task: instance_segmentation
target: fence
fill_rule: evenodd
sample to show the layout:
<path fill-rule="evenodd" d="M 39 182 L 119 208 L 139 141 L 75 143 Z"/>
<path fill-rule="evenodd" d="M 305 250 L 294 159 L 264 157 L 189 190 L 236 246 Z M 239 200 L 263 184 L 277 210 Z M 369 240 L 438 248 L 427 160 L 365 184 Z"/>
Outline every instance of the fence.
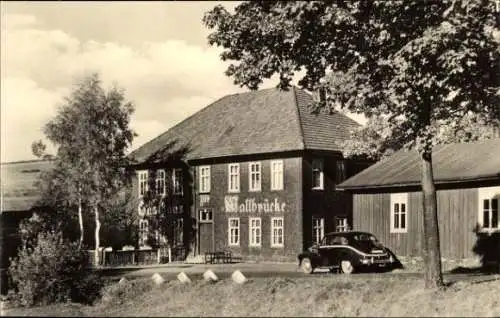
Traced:
<path fill-rule="evenodd" d="M 184 261 L 186 254 L 186 249 L 183 247 L 176 247 L 172 248 L 164 247 L 163 248 L 153 249 L 123 250 L 108 251 L 104 250 L 99 251 L 100 255 L 100 266 L 108 266 L 112 267 L 116 266 L 139 265 L 145 265 L 160 264 L 175 261 Z M 89 261 L 91 266 L 95 266 L 95 250 L 88 250 L 89 256 Z"/>

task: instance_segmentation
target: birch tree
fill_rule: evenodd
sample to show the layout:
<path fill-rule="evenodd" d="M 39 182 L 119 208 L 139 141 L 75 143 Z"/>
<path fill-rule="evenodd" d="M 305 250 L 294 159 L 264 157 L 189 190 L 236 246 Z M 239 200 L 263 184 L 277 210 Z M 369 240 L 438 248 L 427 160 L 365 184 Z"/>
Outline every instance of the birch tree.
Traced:
<path fill-rule="evenodd" d="M 432 152 L 437 123 L 452 123 L 469 114 L 478 115 L 487 122 L 494 122 L 500 118 L 499 57 L 499 22 L 497 2 L 490 0 L 399 0 L 387 1 L 365 0 L 339 0 L 335 1 L 266 1 L 244 2 L 235 7 L 234 13 L 230 13 L 220 4 L 205 14 L 203 21 L 212 32 L 208 37 L 209 44 L 222 47 L 221 59 L 230 62 L 225 74 L 234 79 L 236 85 L 256 89 L 266 79 L 278 74 L 280 88 L 286 89 L 299 71 L 304 72 L 297 84 L 310 91 L 320 90 L 324 98 L 316 106 L 331 108 L 338 104 L 345 109 L 368 116 L 384 116 L 393 135 L 403 139 L 405 147 L 418 149 L 422 165 L 421 184 L 423 195 L 425 286 L 431 288 L 443 285 L 441 267 L 436 197 L 432 166 Z"/>
<path fill-rule="evenodd" d="M 125 99 L 124 91 L 116 87 L 107 90 L 103 88 L 98 74 L 92 74 L 77 82 L 69 97 L 65 98 L 64 103 L 59 107 L 57 115 L 47 123 L 44 129 L 44 133 L 48 140 L 53 143 L 57 151 L 54 161 L 55 170 L 63 173 L 65 178 L 59 178 L 67 190 L 68 195 L 78 208 L 78 217 L 80 229 L 80 243 L 82 243 L 84 235 L 82 208 L 87 207 L 92 211 L 95 223 L 95 262 L 99 264 L 100 231 L 102 218 L 101 214 L 105 200 L 112 198 L 123 185 L 125 178 L 125 153 L 136 134 L 129 128 L 130 117 L 134 110 L 132 104 Z"/>

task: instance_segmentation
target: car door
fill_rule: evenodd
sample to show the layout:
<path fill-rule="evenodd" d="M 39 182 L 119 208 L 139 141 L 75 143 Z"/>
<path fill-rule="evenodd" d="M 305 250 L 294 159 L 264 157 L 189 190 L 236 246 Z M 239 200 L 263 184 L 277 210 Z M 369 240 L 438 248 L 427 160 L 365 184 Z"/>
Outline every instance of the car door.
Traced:
<path fill-rule="evenodd" d="M 332 255 L 335 251 L 334 252 L 333 241 L 335 240 L 335 236 L 334 236 L 329 235 L 324 237 L 321 244 L 319 249 L 319 253 L 321 258 L 321 266 L 331 266 L 332 264 Z"/>
<path fill-rule="evenodd" d="M 338 235 L 333 239 L 331 243 L 330 260 L 330 264 L 333 266 L 339 266 L 342 259 L 346 253 L 348 249 L 344 246 L 348 245 L 348 239 L 342 235 Z"/>

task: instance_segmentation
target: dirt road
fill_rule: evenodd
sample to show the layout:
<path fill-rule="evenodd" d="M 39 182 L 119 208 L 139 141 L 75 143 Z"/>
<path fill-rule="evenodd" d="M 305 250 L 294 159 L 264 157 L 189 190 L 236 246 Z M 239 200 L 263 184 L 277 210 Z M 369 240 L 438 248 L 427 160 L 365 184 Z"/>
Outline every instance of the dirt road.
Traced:
<path fill-rule="evenodd" d="M 122 268 L 106 269 L 102 270 L 103 275 L 114 280 L 124 276 L 128 278 L 147 277 L 159 272 L 166 280 L 175 280 L 177 275 L 181 272 L 186 273 L 192 280 L 201 279 L 203 274 L 206 270 L 210 269 L 221 279 L 229 278 L 235 270 L 240 270 L 247 278 L 258 277 L 305 277 L 309 276 L 312 279 L 324 278 L 325 276 L 342 275 L 342 274 L 331 273 L 327 270 L 317 269 L 313 274 L 309 275 L 302 273 L 298 268 L 296 263 L 238 263 L 234 264 L 170 264 L 137 268 Z M 484 281 L 500 279 L 500 274 L 485 274 L 477 272 L 473 273 L 452 273 L 448 272 L 444 274 L 445 282 L 452 283 L 459 281 Z M 396 271 L 384 273 L 362 273 L 350 275 L 354 279 L 365 279 L 377 275 L 422 279 L 424 274 L 403 270 L 396 270 Z"/>

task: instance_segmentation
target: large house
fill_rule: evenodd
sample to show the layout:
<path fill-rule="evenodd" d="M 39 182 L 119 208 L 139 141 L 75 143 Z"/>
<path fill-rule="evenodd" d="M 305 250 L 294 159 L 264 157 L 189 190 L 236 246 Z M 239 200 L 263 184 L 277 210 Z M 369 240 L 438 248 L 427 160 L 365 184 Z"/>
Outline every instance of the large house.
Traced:
<path fill-rule="evenodd" d="M 453 259 L 474 258 L 484 252 L 479 239 L 489 244 L 485 249 L 495 249 L 499 252 L 500 240 L 492 240 L 498 234 L 488 235 L 500 229 L 499 215 L 500 187 L 500 138 L 469 143 L 460 143 L 437 146 L 433 152 L 433 168 L 437 194 L 437 202 L 441 252 L 444 258 Z M 390 157 L 375 164 L 339 185 L 338 188 L 353 194 L 353 227 L 358 230 L 370 231 L 399 256 L 422 256 L 423 246 L 423 217 L 422 196 L 420 184 L 421 176 L 420 160 L 417 151 L 399 151 Z"/>
<path fill-rule="evenodd" d="M 299 252 L 314 241 L 319 241 L 325 232 L 346 230 L 351 224 L 351 197 L 348 193 L 336 191 L 336 185 L 371 164 L 367 161 L 345 160 L 339 144 L 347 138 L 350 130 L 360 125 L 340 112 L 314 114 L 309 107 L 313 102 L 312 96 L 303 90 L 293 87 L 286 91 L 274 88 L 225 96 L 211 104 L 132 152 L 129 156 L 137 177 L 134 190 L 140 202 L 152 180 L 160 194 L 170 197 L 171 205 L 167 212 L 178 216 L 172 219 L 171 226 L 179 229 L 179 243 L 185 245 L 191 254 L 203 254 L 209 252 L 227 250 L 248 259 L 270 259 L 277 260 L 294 259 Z M 138 212 L 140 216 L 141 244 L 145 244 L 151 229 L 149 218 L 151 214 L 139 203 Z M 164 191 L 170 186 L 174 191 Z"/>
<path fill-rule="evenodd" d="M 30 161 L 21 161 L 1 164 L 1 196 L 0 205 L 1 209 L 0 220 L 1 272 L 1 290 L 4 294 L 7 290 L 7 285 L 5 271 L 9 265 L 9 258 L 17 255 L 17 250 L 21 243 L 18 232 L 19 225 L 20 221 L 31 216 L 38 203 L 40 198 L 40 194 L 35 184 L 41 172 L 52 169 L 52 162 L 45 160 L 34 160 Z"/>

